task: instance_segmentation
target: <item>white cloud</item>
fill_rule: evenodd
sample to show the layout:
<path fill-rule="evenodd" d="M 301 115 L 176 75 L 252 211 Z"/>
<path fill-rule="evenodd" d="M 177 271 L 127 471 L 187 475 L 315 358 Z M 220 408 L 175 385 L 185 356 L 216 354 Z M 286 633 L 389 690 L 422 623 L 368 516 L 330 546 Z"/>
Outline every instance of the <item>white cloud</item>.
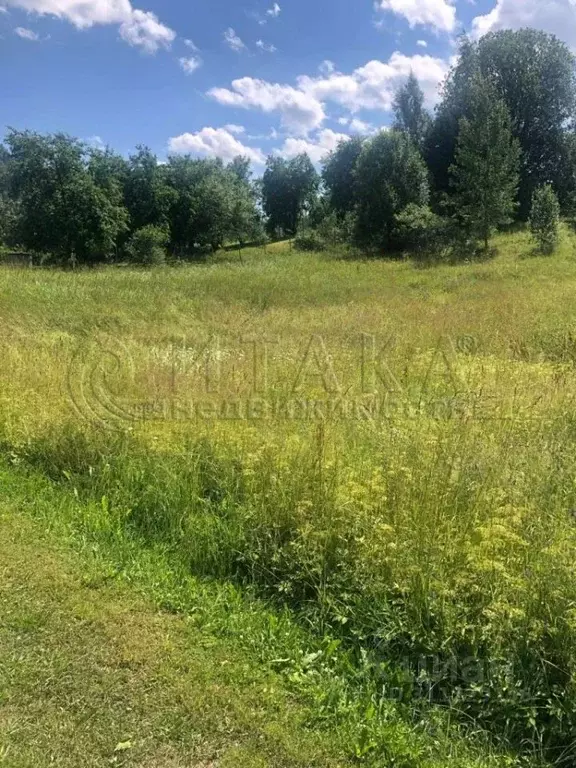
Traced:
<path fill-rule="evenodd" d="M 479 37 L 488 32 L 501 29 L 519 29 L 527 27 L 537 28 L 556 35 L 576 49 L 576 2 L 572 0 L 498 0 L 497 4 L 488 14 L 476 17 L 473 23 L 473 37 Z"/>
<path fill-rule="evenodd" d="M 224 126 L 224 129 L 231 133 L 236 134 L 244 134 L 245 130 L 244 126 L 233 124 L 228 124 Z"/>
<path fill-rule="evenodd" d="M 424 93 L 427 106 L 432 107 L 438 100 L 438 86 L 444 80 L 449 68 L 447 61 L 426 55 L 407 56 L 395 51 L 387 62 L 372 60 L 349 75 L 335 72 L 324 78 L 312 78 L 305 76 L 298 78 L 299 90 L 317 99 L 320 103 L 332 101 L 348 109 L 353 113 L 363 109 L 390 111 L 395 92 L 412 71 L 416 75 Z"/>
<path fill-rule="evenodd" d="M 192 56 L 190 57 L 180 57 L 179 62 L 180 66 L 187 75 L 193 74 L 202 64 L 202 60 L 197 56 Z"/>
<path fill-rule="evenodd" d="M 343 117 L 338 120 L 339 125 L 346 126 L 353 133 L 364 135 L 368 135 L 373 133 L 377 130 L 372 124 L 361 120 L 357 118 L 349 118 Z"/>
<path fill-rule="evenodd" d="M 106 145 L 102 138 L 98 135 L 94 135 L 87 138 L 86 142 L 91 148 L 102 151 L 106 150 Z"/>
<path fill-rule="evenodd" d="M 226 128 L 218 128 L 206 127 L 196 133 L 185 133 L 169 140 L 169 151 L 176 153 L 189 153 L 203 156 L 216 157 L 228 162 L 238 155 L 247 156 L 253 163 L 262 164 L 265 160 L 264 156 L 260 149 L 249 147 L 243 144 Z"/>
<path fill-rule="evenodd" d="M 246 46 L 239 36 L 236 33 L 233 28 L 228 28 L 224 34 L 224 39 L 227 45 L 234 51 L 238 52 L 246 50 Z"/>
<path fill-rule="evenodd" d="M 160 22 L 158 18 L 154 13 L 142 11 L 137 9 L 132 12 L 131 18 L 120 26 L 120 35 L 125 42 L 134 47 L 140 47 L 147 53 L 154 54 L 161 48 L 169 49 L 177 34 L 172 30 Z"/>
<path fill-rule="evenodd" d="M 232 81 L 232 89 L 214 88 L 207 94 L 223 105 L 249 109 L 259 109 L 265 113 L 279 112 L 284 127 L 291 132 L 298 134 L 304 134 L 320 126 L 325 118 L 323 106 L 314 96 L 288 85 L 275 84 L 248 77 Z"/>
<path fill-rule="evenodd" d="M 216 88 L 209 90 L 208 95 L 223 105 L 246 109 L 258 109 L 266 113 L 279 113 L 283 127 L 292 134 L 303 135 L 321 127 L 326 117 L 325 104 L 331 102 L 347 109 L 352 115 L 364 109 L 390 112 L 395 92 L 412 71 L 419 80 L 425 96 L 426 106 L 431 107 L 438 101 L 440 84 L 444 79 L 449 69 L 449 61 L 425 55 L 407 56 L 395 51 L 387 62 L 373 60 L 347 75 L 333 70 L 324 77 L 303 76 L 297 79 L 297 87 L 269 82 L 248 77 L 234 80 L 230 89 Z"/>
<path fill-rule="evenodd" d="M 321 74 L 327 76 L 333 73 L 336 69 L 335 63 L 330 60 L 325 60 L 319 65 L 318 69 Z"/>
<path fill-rule="evenodd" d="M 175 32 L 160 22 L 156 14 L 132 8 L 130 0 L 5 0 L 7 5 L 17 7 L 29 12 L 41 15 L 51 15 L 69 22 L 79 29 L 87 29 L 97 25 L 119 25 L 121 38 L 131 45 L 141 47 L 145 52 L 154 53 L 161 47 L 169 47 L 176 36 Z"/>
<path fill-rule="evenodd" d="M 67 20 L 79 28 L 89 28 L 98 24 L 121 24 L 129 19 L 133 10 L 129 0 L 5 0 L 6 4 L 18 7 L 24 10 L 42 15 L 50 15 Z"/>
<path fill-rule="evenodd" d="M 268 10 L 266 11 L 266 15 L 275 18 L 279 16 L 281 12 L 281 7 L 276 1 L 273 6 Z"/>
<path fill-rule="evenodd" d="M 184 42 L 185 46 L 194 51 L 195 52 L 199 52 L 198 48 L 191 39 L 185 39 Z"/>
<path fill-rule="evenodd" d="M 27 28 L 18 27 L 14 29 L 14 33 L 21 38 L 26 40 L 35 42 L 39 40 L 39 35 L 35 32 Z"/>
<path fill-rule="evenodd" d="M 329 129 L 325 129 L 317 133 L 316 137 L 310 140 L 290 137 L 285 140 L 284 145 L 279 149 L 275 153 L 287 158 L 291 158 L 306 152 L 314 163 L 318 164 L 330 151 L 334 150 L 341 140 L 346 140 L 350 137 L 345 134 L 337 133 Z"/>
<path fill-rule="evenodd" d="M 379 0 L 378 8 L 383 11 L 389 11 L 404 17 L 412 28 L 418 25 L 429 26 L 439 31 L 448 32 L 454 32 L 456 25 L 456 10 L 452 0 Z"/>
<path fill-rule="evenodd" d="M 265 43 L 264 41 L 260 40 L 259 39 L 256 43 L 256 47 L 265 52 L 272 53 L 276 53 L 277 49 L 274 45 Z"/>
<path fill-rule="evenodd" d="M 427 41 L 421 39 L 417 41 L 417 45 L 420 47 L 425 48 L 429 47 Z"/>

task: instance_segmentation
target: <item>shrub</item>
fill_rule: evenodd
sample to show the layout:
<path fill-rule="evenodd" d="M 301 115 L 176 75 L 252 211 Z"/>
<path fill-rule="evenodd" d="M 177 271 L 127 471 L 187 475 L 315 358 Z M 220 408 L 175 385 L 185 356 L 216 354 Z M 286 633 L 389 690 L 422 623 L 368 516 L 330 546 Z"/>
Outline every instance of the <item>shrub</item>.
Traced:
<path fill-rule="evenodd" d="M 327 243 L 320 234 L 318 230 L 309 228 L 303 228 L 298 233 L 294 241 L 294 245 L 297 250 L 312 252 L 325 250 L 327 247 Z"/>
<path fill-rule="evenodd" d="M 551 185 L 544 185 L 536 190 L 533 197 L 532 210 L 530 220 L 530 224 L 532 235 L 542 253 L 551 253 L 556 249 L 559 237 L 560 207 L 558 199 Z"/>
<path fill-rule="evenodd" d="M 128 258 L 131 263 L 148 266 L 160 265 L 165 263 L 166 259 L 166 247 L 169 239 L 166 230 L 152 225 L 147 225 L 135 231 L 127 244 L 126 251 Z"/>
<path fill-rule="evenodd" d="M 295 247 L 300 250 L 307 251 L 322 251 L 328 248 L 351 243 L 354 233 L 356 224 L 354 214 L 348 214 L 340 219 L 335 212 L 331 212 L 318 222 L 314 228 L 309 226 L 301 228 L 295 240 Z"/>
<path fill-rule="evenodd" d="M 419 253 L 434 253 L 440 251 L 447 245 L 449 228 L 446 220 L 436 214 L 428 207 L 414 204 L 410 204 L 395 216 L 395 237 L 402 248 Z"/>

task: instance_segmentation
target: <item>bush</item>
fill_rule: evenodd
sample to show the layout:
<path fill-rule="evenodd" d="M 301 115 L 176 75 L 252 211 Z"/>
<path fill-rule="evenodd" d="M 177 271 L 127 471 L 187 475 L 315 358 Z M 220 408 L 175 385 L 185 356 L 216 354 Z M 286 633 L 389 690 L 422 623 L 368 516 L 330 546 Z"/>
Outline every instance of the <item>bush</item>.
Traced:
<path fill-rule="evenodd" d="M 295 240 L 295 247 L 300 250 L 307 251 L 320 251 L 351 243 L 355 231 L 356 221 L 353 214 L 348 214 L 340 219 L 335 212 L 331 212 L 318 222 L 315 227 L 306 226 L 300 230 Z"/>
<path fill-rule="evenodd" d="M 134 232 L 129 241 L 126 247 L 126 253 L 130 262 L 136 264 L 147 266 L 151 266 L 164 264 L 166 260 L 166 249 L 169 238 L 166 230 L 152 225 L 148 225 Z"/>
<path fill-rule="evenodd" d="M 429 207 L 414 204 L 410 204 L 395 216 L 395 237 L 402 248 L 418 253 L 436 253 L 446 247 L 449 237 L 449 227 L 447 221 L 433 212 Z"/>
<path fill-rule="evenodd" d="M 536 190 L 533 197 L 532 210 L 530 220 L 530 224 L 532 235 L 542 253 L 551 253 L 556 249 L 559 237 L 560 207 L 558 199 L 551 185 L 544 185 Z"/>
<path fill-rule="evenodd" d="M 302 228 L 298 233 L 294 241 L 294 245 L 297 250 L 311 252 L 327 250 L 327 242 L 316 229 Z"/>

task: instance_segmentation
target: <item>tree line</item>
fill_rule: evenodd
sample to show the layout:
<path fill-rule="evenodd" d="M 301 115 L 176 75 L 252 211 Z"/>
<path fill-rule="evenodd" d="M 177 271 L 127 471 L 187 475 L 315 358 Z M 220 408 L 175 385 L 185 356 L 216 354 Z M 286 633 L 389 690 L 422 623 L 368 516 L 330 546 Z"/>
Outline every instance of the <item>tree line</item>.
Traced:
<path fill-rule="evenodd" d="M 0 240 L 13 247 L 74 263 L 127 260 L 144 263 L 161 262 L 167 253 L 179 258 L 191 258 L 229 243 L 243 244 L 296 235 L 299 247 L 313 249 L 346 242 L 377 253 L 434 251 L 453 244 L 488 248 L 491 233 L 516 221 L 531 221 L 532 231 L 544 250 L 554 249 L 559 213 L 571 216 L 576 207 L 576 59 L 568 47 L 554 36 L 531 29 L 491 33 L 476 42 L 462 37 L 458 57 L 442 87 L 441 100 L 433 115 L 426 110 L 423 92 L 413 73 L 394 96 L 394 125 L 368 137 L 355 136 L 343 141 L 324 160 L 319 174 L 306 153 L 290 159 L 270 155 L 262 179 L 252 179 L 249 160 L 238 156 L 229 165 L 217 160 L 172 155 L 163 165 L 149 149 L 140 146 L 127 160 L 109 149 L 101 150 L 62 134 L 44 136 L 27 131 L 10 130 L 0 150 Z"/>

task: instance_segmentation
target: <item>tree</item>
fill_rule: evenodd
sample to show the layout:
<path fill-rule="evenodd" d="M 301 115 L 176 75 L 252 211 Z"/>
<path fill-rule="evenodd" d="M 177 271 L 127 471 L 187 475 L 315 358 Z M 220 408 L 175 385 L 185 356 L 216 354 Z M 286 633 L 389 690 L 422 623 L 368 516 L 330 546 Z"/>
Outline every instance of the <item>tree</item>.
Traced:
<path fill-rule="evenodd" d="M 247 185 L 250 185 L 251 173 L 251 162 L 248 157 L 238 156 L 231 161 L 227 167 L 230 172 L 237 177 L 238 181 Z"/>
<path fill-rule="evenodd" d="M 132 232 L 149 225 L 165 229 L 169 228 L 170 211 L 175 201 L 175 194 L 168 182 L 166 170 L 164 166 L 159 165 L 157 158 L 148 147 L 138 146 L 136 154 L 130 156 L 124 187 L 125 202 L 130 215 Z"/>
<path fill-rule="evenodd" d="M 460 39 L 457 62 L 452 69 L 443 85 L 441 102 L 436 109 L 436 113 L 424 147 L 424 155 L 433 179 L 435 192 L 447 194 L 450 189 L 450 169 L 454 162 L 461 118 L 468 116 L 471 84 L 480 72 L 477 46 L 463 35 Z"/>
<path fill-rule="evenodd" d="M 262 181 L 262 199 L 264 211 L 268 219 L 268 231 L 273 234 L 280 230 L 286 234 L 292 235 L 296 233 L 301 217 L 311 205 L 316 196 L 319 185 L 319 177 L 308 155 L 304 153 L 289 160 L 280 157 L 270 156 L 267 161 L 266 169 Z"/>
<path fill-rule="evenodd" d="M 15 233 L 18 217 L 18 210 L 17 205 L 10 193 L 10 168 L 11 156 L 8 150 L 4 146 L 0 144 L 0 244 L 13 244 L 13 238 Z"/>
<path fill-rule="evenodd" d="M 10 131 L 6 140 L 11 153 L 9 177 L 11 194 L 18 204 L 17 239 L 25 248 L 62 257 L 73 263 L 78 262 L 91 263 L 111 258 L 115 255 L 117 239 L 127 228 L 128 219 L 119 188 L 99 186 L 88 165 L 89 151 L 85 144 L 63 134 L 43 136 L 32 132 Z"/>
<path fill-rule="evenodd" d="M 393 103 L 395 118 L 394 128 L 407 134 L 422 152 L 431 127 L 431 117 L 424 107 L 424 94 L 414 73 L 411 72 L 406 83 L 397 90 Z"/>
<path fill-rule="evenodd" d="M 551 185 L 545 185 L 535 190 L 530 219 L 531 234 L 543 253 L 551 253 L 556 249 L 559 237 L 560 207 L 558 199 Z"/>
<path fill-rule="evenodd" d="M 158 266 L 164 264 L 166 260 L 166 248 L 169 238 L 166 230 L 151 225 L 147 225 L 133 233 L 128 242 L 126 248 L 126 253 L 130 262 L 144 266 Z"/>
<path fill-rule="evenodd" d="M 454 200 L 459 221 L 472 236 L 482 239 L 487 250 L 490 236 L 494 229 L 510 222 L 517 207 L 518 172 L 520 152 L 517 140 L 513 138 L 510 115 L 504 102 L 500 99 L 494 86 L 487 80 L 478 75 L 471 88 L 470 118 L 462 118 L 455 156 L 456 162 L 451 171 L 455 193 Z"/>
<path fill-rule="evenodd" d="M 328 154 L 323 163 L 322 177 L 327 193 L 329 205 L 336 212 L 339 217 L 343 217 L 354 210 L 355 204 L 355 169 L 364 145 L 365 141 L 362 137 L 357 136 L 349 139 L 342 139 L 334 150 Z"/>
<path fill-rule="evenodd" d="M 173 203 L 169 214 L 172 251 L 182 256 L 191 254 L 197 249 L 211 248 L 216 250 L 229 240 L 242 243 L 261 237 L 261 219 L 257 206 L 255 187 L 250 180 L 250 169 L 244 158 L 238 158 L 226 167 L 218 159 L 198 159 L 186 154 L 186 156 L 171 156 L 166 167 L 166 178 L 173 192 Z"/>
<path fill-rule="evenodd" d="M 561 171 L 560 157 L 562 153 L 563 136 L 567 122 L 573 120 L 576 108 L 576 58 L 567 45 L 554 36 L 534 29 L 525 29 L 515 32 L 509 30 L 488 34 L 479 43 L 480 66 L 483 74 L 495 83 L 510 112 L 514 135 L 518 138 L 522 151 L 520 190 L 520 204 L 523 217 L 528 217 L 534 191 L 540 186 L 547 183 L 558 184 Z"/>
<path fill-rule="evenodd" d="M 262 242 L 265 238 L 262 218 L 257 206 L 258 188 L 251 180 L 251 163 L 248 157 L 238 156 L 226 167 L 233 186 L 234 194 L 230 220 L 230 236 L 237 241 L 240 248 L 249 242 Z"/>
<path fill-rule="evenodd" d="M 511 117 L 513 134 L 520 141 L 521 157 L 519 194 L 521 216 L 527 219 L 534 190 L 545 183 L 559 184 L 562 172 L 560 160 L 566 126 L 574 116 L 576 108 L 576 80 L 575 57 L 568 47 L 554 36 L 531 28 L 517 31 L 506 30 L 488 34 L 475 43 L 463 37 L 458 61 L 448 77 L 427 148 L 427 158 L 438 189 L 447 191 L 449 187 L 449 168 L 453 164 L 456 143 L 461 117 L 468 117 L 470 86 L 478 72 L 490 80 L 507 106 Z"/>
<path fill-rule="evenodd" d="M 424 162 L 418 150 L 406 134 L 396 131 L 382 131 L 366 143 L 358 160 L 356 168 L 357 212 L 357 236 L 360 244 L 370 247 L 384 248 L 394 245 L 395 216 L 410 204 L 425 206 L 429 201 L 428 173 Z"/>

